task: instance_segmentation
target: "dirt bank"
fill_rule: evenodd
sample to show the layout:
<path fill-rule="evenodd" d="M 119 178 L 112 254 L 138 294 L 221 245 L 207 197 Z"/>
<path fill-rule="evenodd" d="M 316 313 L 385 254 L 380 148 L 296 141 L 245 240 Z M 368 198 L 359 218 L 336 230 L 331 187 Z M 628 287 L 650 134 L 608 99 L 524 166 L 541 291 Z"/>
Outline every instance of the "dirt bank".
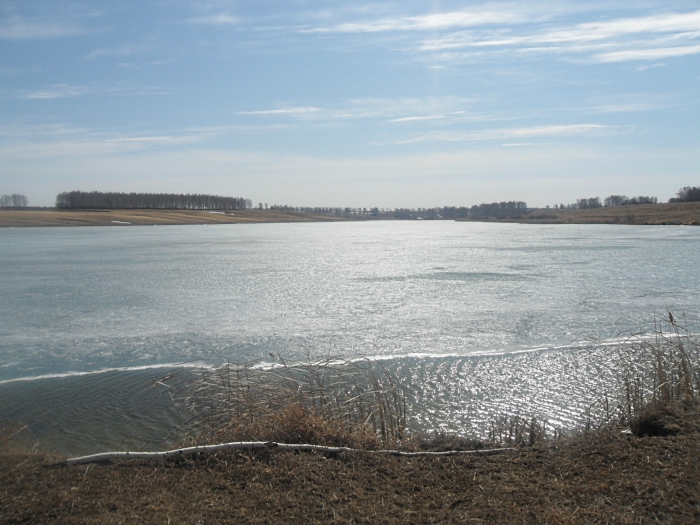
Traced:
<path fill-rule="evenodd" d="M 137 461 L 76 467 L 60 466 L 50 456 L 15 453 L 0 455 L 0 523 L 204 523 L 387 523 L 698 523 L 700 519 L 700 420 L 696 411 L 668 437 L 636 437 L 611 428 L 576 438 L 545 442 L 504 455 L 475 457 L 462 456 L 406 458 L 345 454 L 335 457 L 264 450 L 257 453 L 226 453 L 164 463 Z"/>

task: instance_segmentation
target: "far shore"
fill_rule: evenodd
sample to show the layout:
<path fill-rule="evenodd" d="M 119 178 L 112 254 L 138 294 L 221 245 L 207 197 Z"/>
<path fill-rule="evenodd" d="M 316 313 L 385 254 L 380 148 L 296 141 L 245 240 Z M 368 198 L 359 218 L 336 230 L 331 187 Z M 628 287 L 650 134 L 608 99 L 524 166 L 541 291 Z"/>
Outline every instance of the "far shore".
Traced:
<path fill-rule="evenodd" d="M 303 212 L 252 209 L 227 211 L 135 209 L 121 210 L 67 210 L 52 208 L 0 208 L 0 227 L 90 226 L 171 225 L 269 223 L 314 222 L 337 222 L 379 220 L 411 220 L 394 218 L 388 213 L 382 213 L 378 216 L 347 214 L 318 214 Z M 588 209 L 534 209 L 524 215 L 508 217 L 479 217 L 460 219 L 456 221 L 534 224 L 618 224 L 641 225 L 700 225 L 700 202 L 677 203 L 607 207 Z"/>
<path fill-rule="evenodd" d="M 604 207 L 589 209 L 534 209 L 524 216 L 504 218 L 482 219 L 459 219 L 464 221 L 493 222 L 507 222 L 527 224 L 617 224 L 640 225 L 700 225 L 700 202 L 683 202 L 681 203 L 674 203 Z"/>

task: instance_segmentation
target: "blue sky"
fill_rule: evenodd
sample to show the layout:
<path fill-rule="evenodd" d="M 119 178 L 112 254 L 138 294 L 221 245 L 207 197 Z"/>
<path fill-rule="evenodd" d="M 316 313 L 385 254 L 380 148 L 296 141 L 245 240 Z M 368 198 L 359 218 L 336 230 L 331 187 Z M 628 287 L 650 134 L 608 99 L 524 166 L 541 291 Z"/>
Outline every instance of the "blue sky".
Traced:
<path fill-rule="evenodd" d="M 188 192 L 243 196 L 255 201 L 300 206 L 426 207 L 524 199 L 530 206 L 573 202 L 578 198 L 616 194 L 656 196 L 665 201 L 684 185 L 700 185 L 700 7 L 696 1 L 595 1 L 467 2 L 445 1 L 360 2 L 337 0 L 89 1 L 0 0 L 0 193 L 25 193 L 32 205 L 52 205 L 57 192 L 73 190 Z"/>

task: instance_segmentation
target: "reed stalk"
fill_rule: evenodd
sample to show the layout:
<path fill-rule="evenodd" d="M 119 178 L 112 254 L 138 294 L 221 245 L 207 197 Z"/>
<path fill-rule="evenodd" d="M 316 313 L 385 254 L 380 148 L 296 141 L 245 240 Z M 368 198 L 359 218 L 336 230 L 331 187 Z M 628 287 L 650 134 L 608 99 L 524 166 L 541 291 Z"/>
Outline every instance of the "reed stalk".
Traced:
<path fill-rule="evenodd" d="M 203 439 L 256 440 L 333 445 L 350 445 L 373 448 L 399 443 L 406 435 L 406 399 L 403 385 L 378 362 L 368 359 L 350 360 L 334 357 L 300 363 L 290 363 L 277 356 L 274 363 L 264 366 L 259 362 L 236 364 L 228 363 L 218 369 L 203 371 L 175 396 L 177 406 L 193 416 L 185 425 Z"/>

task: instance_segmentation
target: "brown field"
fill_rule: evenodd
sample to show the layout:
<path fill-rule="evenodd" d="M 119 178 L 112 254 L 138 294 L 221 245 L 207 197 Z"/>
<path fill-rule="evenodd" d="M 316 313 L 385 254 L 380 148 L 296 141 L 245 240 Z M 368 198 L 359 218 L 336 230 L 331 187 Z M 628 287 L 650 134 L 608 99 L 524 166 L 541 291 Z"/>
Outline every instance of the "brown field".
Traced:
<path fill-rule="evenodd" d="M 163 462 L 134 460 L 107 464 L 65 466 L 55 457 L 41 454 L 0 452 L 0 523 L 105 524 L 131 523 L 270 524 L 352 523 L 381 524 L 475 523 L 621 523 L 700 523 L 700 424 L 695 411 L 674 427 L 675 436 L 640 437 L 620 432 L 620 428 L 610 427 L 574 438 L 545 441 L 495 456 L 399 457 L 346 453 L 335 456 L 268 450 L 254 452 L 228 452 Z"/>
<path fill-rule="evenodd" d="M 297 222 L 328 222 L 354 220 L 362 220 L 362 218 L 350 218 L 346 216 L 320 215 L 284 211 L 264 210 L 238 210 L 224 213 L 193 210 L 67 210 L 28 208 L 26 209 L 0 209 L 0 227 L 63 226 L 116 226 L 139 225 L 183 225 L 206 224 L 268 223 Z"/>
<path fill-rule="evenodd" d="M 652 205 L 637 205 L 588 209 L 537 209 L 522 217 L 497 220 L 493 218 L 492 222 L 509 222 L 539 224 L 622 224 L 645 225 L 700 225 L 700 202 L 660 204 Z"/>

